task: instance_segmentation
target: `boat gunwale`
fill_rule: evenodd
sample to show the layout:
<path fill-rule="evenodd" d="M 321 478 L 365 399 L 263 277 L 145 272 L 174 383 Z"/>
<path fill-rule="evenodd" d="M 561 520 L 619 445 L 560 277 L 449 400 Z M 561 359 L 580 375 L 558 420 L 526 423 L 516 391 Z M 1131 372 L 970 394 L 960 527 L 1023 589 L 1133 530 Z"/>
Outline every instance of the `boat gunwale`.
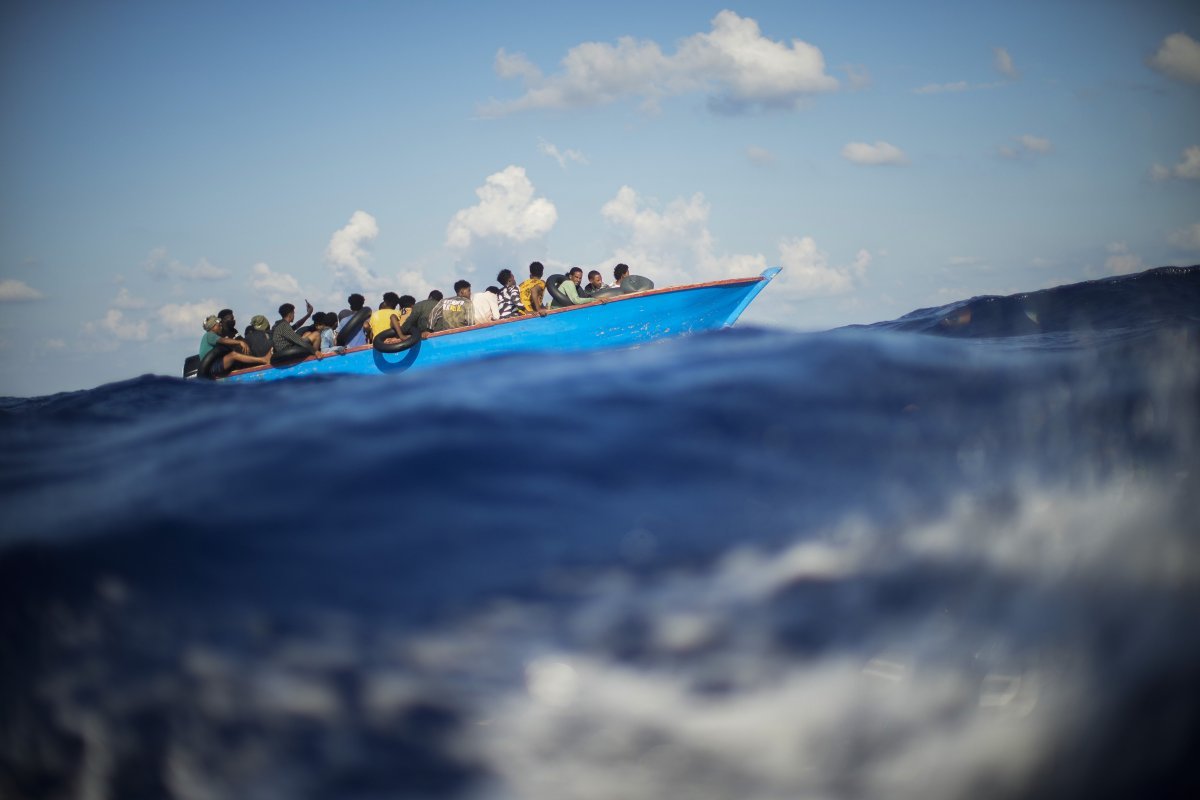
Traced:
<path fill-rule="evenodd" d="M 764 275 L 739 278 L 724 279 L 699 283 L 645 290 L 617 296 L 595 298 L 595 302 L 547 309 L 546 316 L 580 310 L 643 297 L 695 289 L 770 281 L 773 275 Z M 323 356 L 310 356 L 283 366 L 269 364 L 240 369 L 215 380 L 222 380 L 231 377 L 250 374 L 275 369 L 289 369 L 303 363 L 356 353 L 372 349 L 373 344 L 366 344 L 344 350 L 341 354 L 335 354 Z M 507 324 L 527 321 L 543 316 L 535 313 L 528 313 L 521 315 L 438 332 L 429 332 L 422 339 L 427 340 Z"/>

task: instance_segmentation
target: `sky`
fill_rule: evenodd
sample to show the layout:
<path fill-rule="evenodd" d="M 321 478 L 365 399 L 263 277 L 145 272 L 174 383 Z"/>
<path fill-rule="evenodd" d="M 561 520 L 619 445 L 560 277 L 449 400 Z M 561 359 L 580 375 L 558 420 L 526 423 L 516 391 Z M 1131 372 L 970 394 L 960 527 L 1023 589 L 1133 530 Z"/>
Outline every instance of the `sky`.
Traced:
<path fill-rule="evenodd" d="M 506 266 L 523 276 L 529 262 L 600 269 L 607 276 L 619 261 L 663 286 L 784 270 L 743 316 L 743 322 L 806 331 L 873 322 L 979 295 L 1017 293 L 1154 267 L 1200 263 L 1200 4 L 1192 2 L 641 2 L 573 3 L 35 2 L 4 3 L 0 21 L 0 396 L 27 396 L 87 388 L 148 373 L 180 375 L 184 357 L 197 351 L 204 316 L 232 307 L 241 326 L 287 302 L 335 311 L 357 290 L 374 306 L 386 289 L 420 296 L 464 277 L 481 290 Z"/>

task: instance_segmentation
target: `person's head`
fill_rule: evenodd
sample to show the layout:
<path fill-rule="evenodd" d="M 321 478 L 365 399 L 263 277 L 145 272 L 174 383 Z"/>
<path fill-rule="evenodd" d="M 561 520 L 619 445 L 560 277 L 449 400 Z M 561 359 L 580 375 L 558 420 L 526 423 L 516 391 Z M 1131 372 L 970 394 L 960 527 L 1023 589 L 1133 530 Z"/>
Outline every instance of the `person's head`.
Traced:
<path fill-rule="evenodd" d="M 530 264 L 529 271 L 530 276 L 536 278 L 541 278 L 544 274 L 544 267 L 541 262 L 535 261 Z"/>
<path fill-rule="evenodd" d="M 454 287 L 455 294 L 460 297 L 470 297 L 471 293 L 471 284 L 463 278 L 455 282 Z"/>
<path fill-rule="evenodd" d="M 260 331 L 265 331 L 269 330 L 269 322 L 264 315 L 255 315 L 251 320 L 250 326 L 254 329 Z"/>
<path fill-rule="evenodd" d="M 404 295 L 399 298 L 398 308 L 403 309 L 412 308 L 415 304 L 415 297 L 408 295 Z"/>
<path fill-rule="evenodd" d="M 583 270 L 579 267 L 573 267 L 569 270 L 568 275 L 569 279 L 577 285 L 577 286 L 581 284 L 583 276 Z"/>
<path fill-rule="evenodd" d="M 363 308 L 365 301 L 365 297 L 357 292 L 348 296 L 347 300 L 350 311 L 357 311 Z"/>
<path fill-rule="evenodd" d="M 291 322 L 294 318 L 295 306 L 289 303 L 284 303 L 279 307 L 278 311 L 281 319 Z"/>
<path fill-rule="evenodd" d="M 628 265 L 619 262 L 614 269 L 614 278 L 618 284 L 621 280 L 629 275 L 629 269 Z"/>
<path fill-rule="evenodd" d="M 488 286 L 486 291 L 498 296 L 500 293 L 500 289 L 495 286 Z"/>
<path fill-rule="evenodd" d="M 601 273 L 596 270 L 591 270 L 588 274 L 588 281 L 590 286 L 597 289 L 602 287 L 603 282 Z"/>
<path fill-rule="evenodd" d="M 443 293 L 435 289 L 430 292 L 427 299 L 441 301 L 444 297 Z"/>
<path fill-rule="evenodd" d="M 233 311 L 227 308 L 218 311 L 217 316 L 221 322 L 222 330 L 225 335 L 232 336 L 236 334 L 236 320 Z"/>
<path fill-rule="evenodd" d="M 217 331 L 223 324 L 217 315 L 208 315 L 203 324 L 203 329 L 206 331 Z"/>
<path fill-rule="evenodd" d="M 394 292 L 388 291 L 383 296 L 382 308 L 394 309 L 399 305 L 400 297 Z"/>
<path fill-rule="evenodd" d="M 510 269 L 505 268 L 498 273 L 496 279 L 502 288 L 515 283 L 515 277 Z"/>
<path fill-rule="evenodd" d="M 320 330 L 328 327 L 327 316 L 325 312 L 316 312 L 312 317 L 313 323 L 316 329 Z"/>

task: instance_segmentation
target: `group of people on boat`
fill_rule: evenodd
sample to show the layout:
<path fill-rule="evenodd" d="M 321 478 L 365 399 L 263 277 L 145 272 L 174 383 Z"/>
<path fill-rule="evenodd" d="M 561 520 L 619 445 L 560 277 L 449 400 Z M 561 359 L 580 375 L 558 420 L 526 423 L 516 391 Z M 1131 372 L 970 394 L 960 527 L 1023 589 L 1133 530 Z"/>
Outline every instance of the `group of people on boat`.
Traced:
<path fill-rule="evenodd" d="M 412 296 L 385 292 L 375 312 L 365 307 L 365 296 L 355 293 L 347 298 L 348 307 L 338 312 L 316 312 L 306 299 L 306 314 L 297 321 L 295 305 L 286 302 L 278 308 L 279 318 L 272 326 L 264 315 L 255 315 L 240 336 L 232 309 L 224 309 L 205 318 L 197 362 L 205 377 L 220 377 L 235 370 L 312 357 L 320 358 L 343 354 L 347 349 L 368 344 L 407 340 L 443 331 L 528 315 L 545 315 L 551 306 L 580 305 L 595 302 L 606 290 L 631 289 L 629 266 L 617 263 L 611 284 L 606 284 L 599 270 L 590 270 L 585 284 L 582 267 L 572 267 L 559 283 L 548 288 L 542 263 L 535 261 L 529 265 L 529 276 L 519 284 L 511 269 L 502 269 L 496 277 L 497 285 L 475 293 L 467 280 L 456 281 L 452 297 L 445 297 L 440 290 L 432 290 L 426 299 L 418 301 Z"/>

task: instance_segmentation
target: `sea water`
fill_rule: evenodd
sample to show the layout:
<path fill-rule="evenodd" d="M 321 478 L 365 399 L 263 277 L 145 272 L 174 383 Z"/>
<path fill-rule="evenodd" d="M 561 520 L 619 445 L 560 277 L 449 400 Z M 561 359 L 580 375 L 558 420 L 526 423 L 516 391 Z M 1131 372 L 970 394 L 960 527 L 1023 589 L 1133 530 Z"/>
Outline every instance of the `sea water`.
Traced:
<path fill-rule="evenodd" d="M 446 798 L 535 800 L 1197 796 L 1200 725 L 1200 266 L 922 310 L 890 323 L 811 334 L 741 328 L 625 350 L 493 358 L 413 376 L 344 377 L 237 386 L 146 376 L 81 392 L 0 401 L 0 796 L 107 798 Z"/>

